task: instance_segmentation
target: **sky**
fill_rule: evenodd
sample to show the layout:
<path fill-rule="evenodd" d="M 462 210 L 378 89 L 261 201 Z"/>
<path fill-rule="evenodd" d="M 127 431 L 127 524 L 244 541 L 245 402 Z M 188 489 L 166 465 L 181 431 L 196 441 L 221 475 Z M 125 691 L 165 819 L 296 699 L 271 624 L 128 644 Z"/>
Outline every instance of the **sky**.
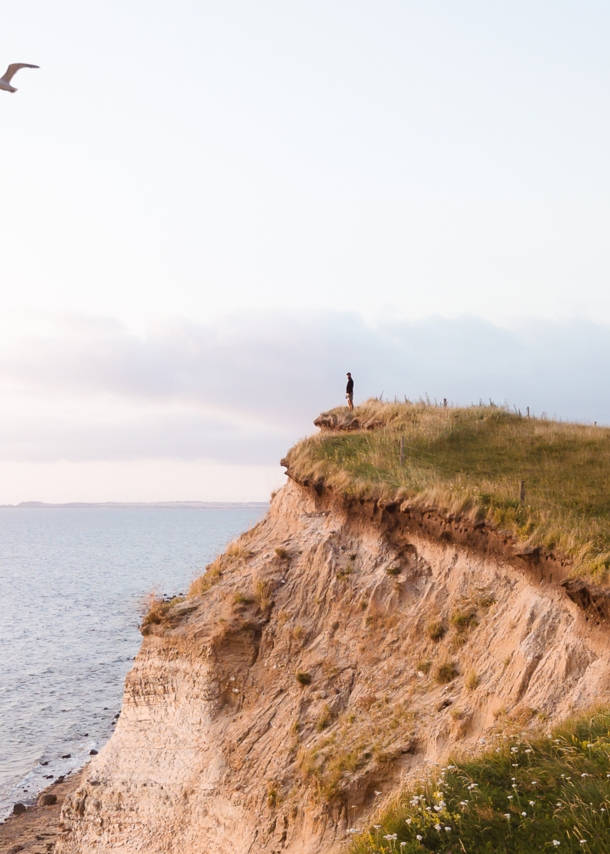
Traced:
<path fill-rule="evenodd" d="M 26 501 L 262 500 L 284 480 L 279 460 L 295 440 L 311 432 L 317 413 L 343 402 L 346 370 L 354 373 L 357 401 L 370 396 L 447 399 L 457 404 L 491 400 L 562 418 L 610 424 L 605 382 L 610 346 L 610 111 L 609 5 L 603 2 L 438 0 L 275 0 L 176 0 L 171 4 L 148 0 L 24 0 L 4 11 L 0 58 L 40 65 L 17 73 L 15 94 L 0 92 L 3 156 L 0 166 L 0 504 Z"/>

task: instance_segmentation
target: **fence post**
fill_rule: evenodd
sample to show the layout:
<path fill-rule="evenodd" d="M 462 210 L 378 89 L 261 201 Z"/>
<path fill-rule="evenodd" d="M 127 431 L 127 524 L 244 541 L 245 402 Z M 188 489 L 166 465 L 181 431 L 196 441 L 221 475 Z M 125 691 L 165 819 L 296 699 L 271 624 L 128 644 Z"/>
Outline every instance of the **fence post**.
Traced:
<path fill-rule="evenodd" d="M 404 436 L 400 436 L 400 462 L 401 466 L 404 465 Z"/>
<path fill-rule="evenodd" d="M 529 419 L 530 415 L 530 409 L 528 405 L 527 407 L 527 416 Z"/>
<path fill-rule="evenodd" d="M 522 505 L 525 501 L 525 481 L 521 480 L 519 482 L 519 501 Z"/>

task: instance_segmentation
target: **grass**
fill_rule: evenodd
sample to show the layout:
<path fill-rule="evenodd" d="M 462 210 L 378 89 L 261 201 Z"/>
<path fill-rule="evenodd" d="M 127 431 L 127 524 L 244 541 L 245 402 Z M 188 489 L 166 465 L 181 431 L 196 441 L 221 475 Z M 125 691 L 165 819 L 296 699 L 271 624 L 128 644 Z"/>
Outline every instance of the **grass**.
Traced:
<path fill-rule="evenodd" d="M 506 737 L 499 746 L 474 761 L 451 761 L 438 774 L 416 788 L 404 792 L 385 809 L 371 829 L 354 836 L 350 854 L 378 854 L 395 851 L 404 854 L 458 854 L 530 854 L 552 850 L 604 854 L 609 850 L 610 822 L 610 712 L 597 712 L 564 724 L 545 737 L 529 741 L 522 735 Z"/>
<path fill-rule="evenodd" d="M 212 587 L 219 582 L 222 576 L 222 567 L 220 558 L 216 560 L 207 566 L 205 574 L 193 580 L 188 591 L 188 596 L 191 597 L 202 595 L 208 591 Z"/>
<path fill-rule="evenodd" d="M 388 701 L 371 696 L 364 706 L 368 712 L 365 723 L 357 712 L 343 713 L 336 718 L 326 708 L 316 723 L 315 730 L 319 735 L 307 735 L 297 754 L 297 766 L 319 801 L 328 804 L 339 804 L 344 802 L 354 773 L 366 770 L 369 774 L 381 769 L 398 756 L 406 745 L 410 745 L 414 730 L 413 715 L 403 704 L 391 705 Z"/>
<path fill-rule="evenodd" d="M 361 425 L 374 425 L 374 429 L 360 429 L 350 432 L 324 431 L 297 444 L 288 455 L 289 470 L 298 478 L 322 482 L 349 498 L 407 502 L 407 506 L 436 507 L 444 513 L 487 523 L 513 535 L 525 544 L 559 552 L 571 560 L 575 571 L 605 582 L 610 566 L 610 492 L 606 486 L 610 478 L 610 429 L 527 417 L 495 405 L 461 408 L 439 407 L 424 403 L 393 404 L 372 400 L 353 410 Z M 525 481 L 525 501 L 520 503 L 520 481 Z M 400 463 L 400 439 L 404 440 L 404 464 Z M 345 409 L 336 412 L 345 418 Z"/>
<path fill-rule="evenodd" d="M 470 628 L 476 627 L 477 623 L 476 618 L 476 613 L 472 610 L 466 610 L 462 611 L 457 611 L 452 614 L 450 620 L 451 624 L 455 627 L 458 632 L 464 632 Z"/>

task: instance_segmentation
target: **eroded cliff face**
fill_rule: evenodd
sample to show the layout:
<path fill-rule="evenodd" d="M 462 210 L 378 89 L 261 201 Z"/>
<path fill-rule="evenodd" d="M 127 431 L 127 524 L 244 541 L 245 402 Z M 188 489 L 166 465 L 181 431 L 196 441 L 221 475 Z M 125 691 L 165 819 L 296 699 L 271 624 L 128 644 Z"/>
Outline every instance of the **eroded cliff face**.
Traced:
<path fill-rule="evenodd" d="M 145 851 L 190 854 L 339 851 L 346 843 L 348 829 L 366 821 L 378 803 L 410 775 L 418 775 L 426 761 L 443 761 L 451 751 L 475 751 L 482 740 L 505 728 L 535 726 L 610 699 L 610 647 L 605 631 L 593 625 L 541 567 L 530 569 L 486 546 L 481 531 L 433 536 L 434 523 L 366 505 L 351 506 L 291 482 L 275 498 L 267 518 L 240 540 L 222 560 L 221 580 L 205 594 L 174 607 L 166 621 L 147 634 L 127 683 L 123 708 L 114 736 L 86 770 L 82 785 L 64 808 L 65 829 L 57 850 L 62 854 Z"/>

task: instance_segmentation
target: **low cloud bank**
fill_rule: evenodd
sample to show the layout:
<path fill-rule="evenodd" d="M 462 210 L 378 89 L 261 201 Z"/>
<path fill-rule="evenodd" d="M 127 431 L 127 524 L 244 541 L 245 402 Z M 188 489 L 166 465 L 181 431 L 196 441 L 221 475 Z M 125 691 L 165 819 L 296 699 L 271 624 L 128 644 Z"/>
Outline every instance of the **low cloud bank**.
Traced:
<path fill-rule="evenodd" d="M 490 399 L 559 418 L 610 423 L 610 397 L 606 392 L 606 367 L 610 361 L 610 329 L 581 320 L 563 324 L 525 319 L 507 329 L 477 318 L 444 319 L 439 317 L 371 326 L 354 313 L 322 313 L 237 315 L 204 325 L 183 321 L 166 322 L 140 337 L 113 320 L 81 317 L 46 317 L 44 329 L 15 337 L 0 350 L 0 378 L 4 415 L 0 430 L 0 458 L 17 460 L 206 459 L 243 464 L 273 465 L 295 439 L 310 432 L 312 419 L 323 410 L 342 403 L 346 370 L 355 374 L 357 401 L 372 396 L 444 399 L 461 404 Z"/>

